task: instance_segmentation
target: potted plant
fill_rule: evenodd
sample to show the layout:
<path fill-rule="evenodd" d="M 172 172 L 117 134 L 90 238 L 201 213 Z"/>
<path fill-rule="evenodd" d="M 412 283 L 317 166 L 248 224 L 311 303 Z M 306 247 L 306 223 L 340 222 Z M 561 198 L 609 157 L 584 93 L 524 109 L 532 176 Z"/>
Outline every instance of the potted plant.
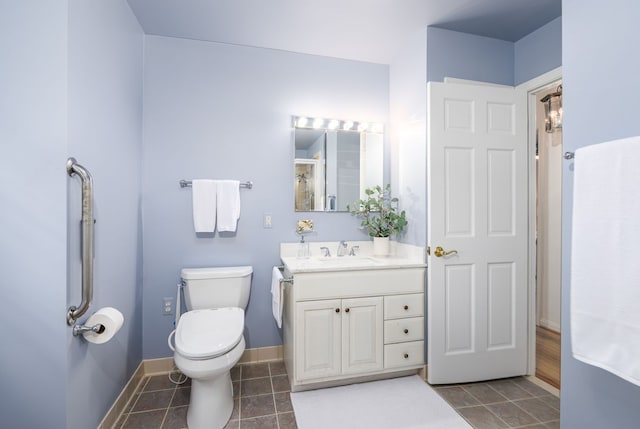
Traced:
<path fill-rule="evenodd" d="M 389 255 L 389 236 L 402 232 L 408 223 L 406 219 L 405 211 L 398 211 L 398 198 L 391 197 L 390 183 L 383 188 L 380 185 L 364 190 L 366 197 L 355 202 L 353 206 L 347 205 L 347 210 L 353 214 L 362 218 L 361 227 L 368 230 L 369 236 L 373 237 L 374 245 L 374 255 Z"/>

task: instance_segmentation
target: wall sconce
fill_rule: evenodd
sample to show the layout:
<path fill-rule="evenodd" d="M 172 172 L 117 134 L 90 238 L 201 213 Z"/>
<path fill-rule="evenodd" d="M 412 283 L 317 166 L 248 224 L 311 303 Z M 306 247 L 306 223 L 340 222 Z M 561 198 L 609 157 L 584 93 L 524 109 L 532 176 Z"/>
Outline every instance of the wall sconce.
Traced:
<path fill-rule="evenodd" d="M 548 94 L 540 100 L 544 104 L 545 112 L 545 130 L 547 133 L 551 133 L 558 129 L 562 129 L 563 114 L 562 105 L 562 85 L 558 85 L 556 92 Z"/>

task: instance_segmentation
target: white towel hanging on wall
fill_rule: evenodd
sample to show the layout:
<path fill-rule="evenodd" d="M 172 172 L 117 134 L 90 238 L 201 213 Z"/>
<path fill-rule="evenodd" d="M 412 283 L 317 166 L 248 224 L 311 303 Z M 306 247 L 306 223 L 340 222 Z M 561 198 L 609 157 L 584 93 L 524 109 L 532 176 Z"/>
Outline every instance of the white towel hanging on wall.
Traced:
<path fill-rule="evenodd" d="M 271 292 L 272 296 L 272 310 L 273 316 L 276 321 L 278 328 L 282 328 L 283 300 L 283 287 L 282 283 L 283 275 L 278 267 L 274 266 L 272 270 Z"/>
<path fill-rule="evenodd" d="M 571 336 L 573 356 L 579 360 L 606 370 L 636 385 L 640 384 L 640 136 L 581 148 L 575 152 L 575 169 L 572 237 L 571 296 Z"/>
<path fill-rule="evenodd" d="M 217 195 L 216 191 L 217 187 L 215 181 L 203 179 L 192 180 L 193 217 L 194 227 L 196 233 L 203 232 L 214 232 L 216 223 L 216 205 Z"/>
<path fill-rule="evenodd" d="M 235 232 L 237 227 L 237 222 L 240 215 L 240 195 L 239 190 L 240 186 L 240 182 L 236 180 L 221 180 L 217 182 L 217 228 L 219 232 Z"/>

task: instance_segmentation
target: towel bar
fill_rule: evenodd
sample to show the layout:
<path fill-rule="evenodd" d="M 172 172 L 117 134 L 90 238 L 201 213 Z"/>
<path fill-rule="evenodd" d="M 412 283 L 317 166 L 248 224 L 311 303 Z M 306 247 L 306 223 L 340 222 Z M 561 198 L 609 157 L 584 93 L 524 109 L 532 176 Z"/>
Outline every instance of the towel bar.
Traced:
<path fill-rule="evenodd" d="M 180 186 L 181 188 L 190 187 L 192 186 L 192 181 L 190 180 L 184 180 L 184 179 L 179 181 Z M 253 182 L 249 181 L 245 181 L 247 182 L 241 182 L 239 187 L 243 188 L 252 189 L 253 185 Z"/>

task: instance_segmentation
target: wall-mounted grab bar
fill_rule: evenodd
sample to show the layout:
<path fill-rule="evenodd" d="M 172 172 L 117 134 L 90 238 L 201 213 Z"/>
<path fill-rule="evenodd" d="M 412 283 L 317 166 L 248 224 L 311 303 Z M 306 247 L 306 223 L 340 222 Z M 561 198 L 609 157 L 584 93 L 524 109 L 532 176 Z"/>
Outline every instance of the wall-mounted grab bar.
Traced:
<path fill-rule="evenodd" d="M 68 325 L 72 325 L 88 310 L 91 303 L 93 291 L 93 250 L 94 230 L 93 207 L 93 185 L 92 178 L 87 169 L 82 166 L 72 157 L 67 160 L 66 167 L 67 173 L 71 176 L 77 174 L 82 179 L 82 247 L 81 251 L 82 255 L 82 301 L 79 307 L 73 306 L 69 307 L 67 314 L 67 321 Z"/>

